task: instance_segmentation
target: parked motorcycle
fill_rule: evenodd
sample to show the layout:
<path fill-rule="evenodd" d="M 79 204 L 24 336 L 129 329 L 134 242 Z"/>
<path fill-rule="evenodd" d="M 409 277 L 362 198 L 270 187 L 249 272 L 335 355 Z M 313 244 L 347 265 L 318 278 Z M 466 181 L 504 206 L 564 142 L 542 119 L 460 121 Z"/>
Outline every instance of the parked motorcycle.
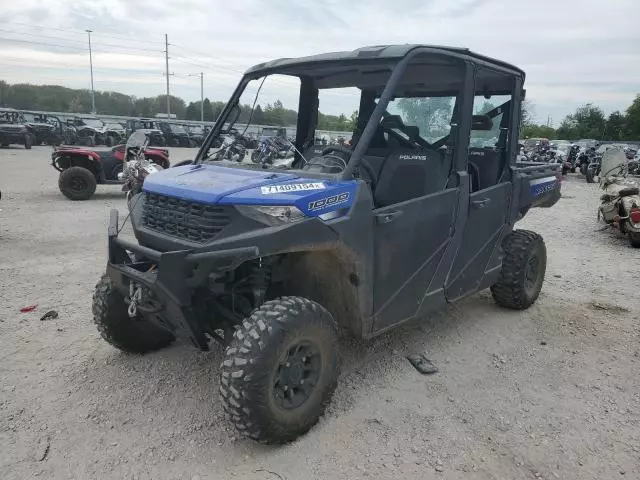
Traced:
<path fill-rule="evenodd" d="M 273 165 L 275 161 L 279 160 L 281 164 L 289 160 L 293 161 L 295 150 L 292 143 L 285 138 L 273 136 L 275 137 L 267 137 L 263 138 L 258 147 L 251 155 L 251 160 L 255 163 L 265 165 Z"/>
<path fill-rule="evenodd" d="M 618 229 L 622 233 L 628 235 L 632 247 L 640 249 L 640 199 L 638 178 L 629 174 L 629 162 L 624 152 L 617 149 L 610 149 L 602 156 L 600 186 L 604 192 L 601 197 L 601 204 L 598 211 L 598 219 L 602 218 L 606 224 Z"/>
<path fill-rule="evenodd" d="M 117 179 L 123 182 L 122 191 L 126 193 L 127 202 L 135 195 L 141 192 L 144 180 L 149 175 L 163 170 L 163 167 L 151 160 L 146 154 L 147 149 L 149 142 L 149 138 L 142 130 L 138 130 L 130 136 L 125 147 L 126 157 L 124 166 L 122 171 L 117 174 Z"/>
<path fill-rule="evenodd" d="M 214 157 L 218 160 L 227 160 L 241 162 L 245 159 L 247 150 L 243 143 L 239 138 L 232 134 L 229 134 L 223 137 L 222 145 Z"/>

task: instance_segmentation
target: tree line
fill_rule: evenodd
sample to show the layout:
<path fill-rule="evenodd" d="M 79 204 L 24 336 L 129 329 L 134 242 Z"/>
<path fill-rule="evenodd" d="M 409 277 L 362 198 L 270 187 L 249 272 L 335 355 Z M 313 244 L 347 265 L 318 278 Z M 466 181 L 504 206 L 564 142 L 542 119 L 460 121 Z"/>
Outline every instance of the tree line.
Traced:
<path fill-rule="evenodd" d="M 92 108 L 91 91 L 86 89 L 75 89 L 54 85 L 11 84 L 0 80 L 0 106 L 9 107 L 21 110 L 79 113 L 90 113 Z M 95 110 L 101 114 L 137 117 L 153 117 L 159 113 L 166 113 L 166 95 L 139 98 L 116 92 L 95 91 Z M 204 121 L 213 122 L 220 114 L 226 102 L 212 101 L 205 97 L 204 102 L 185 102 L 182 98 L 170 96 L 171 113 L 179 119 L 194 120 L 201 120 L 201 103 Z M 284 108 L 282 101 L 277 100 L 272 104 L 256 105 L 251 120 L 252 124 L 280 126 L 288 126 L 295 125 L 297 118 L 297 111 Z M 355 116 L 347 117 L 343 115 L 338 116 L 319 113 L 318 128 L 323 130 L 350 131 L 355 124 Z M 251 111 L 251 105 L 242 105 L 238 122 L 247 124 Z"/>
<path fill-rule="evenodd" d="M 571 140 L 586 139 L 592 139 L 610 141 L 619 141 L 640 140 L 640 93 L 625 112 L 616 111 L 606 116 L 602 109 L 594 104 L 588 103 L 577 108 L 575 112 L 565 117 L 557 128 L 537 124 L 532 121 L 532 106 L 526 101 L 523 108 L 521 138 L 542 138 Z"/>
<path fill-rule="evenodd" d="M 640 140 L 640 94 L 635 99 L 624 113 L 617 111 L 606 116 L 601 108 L 591 103 L 581 106 L 573 113 L 565 117 L 557 128 L 538 124 L 533 119 L 533 106 L 525 100 L 522 115 L 521 137 L 541 137 L 572 140 L 587 138 L 618 141 L 631 140 Z M 83 113 L 91 113 L 91 91 L 86 89 L 75 89 L 54 85 L 11 84 L 0 80 L 0 105 L 23 110 L 32 110 Z M 95 91 L 96 110 L 101 114 L 140 117 L 150 117 L 166 112 L 166 95 L 139 98 L 116 92 Z M 295 125 L 297 114 L 296 110 L 286 109 L 278 99 L 273 104 L 257 105 L 250 120 L 254 124 L 281 126 Z M 358 112 L 353 112 L 349 117 L 343 115 L 318 114 L 318 128 L 323 130 L 344 131 L 353 131 Z M 200 120 L 200 101 L 187 103 L 179 97 L 170 96 L 171 111 L 178 119 Z M 427 112 L 434 115 L 441 110 L 447 110 L 448 105 L 435 105 L 426 112 L 409 102 L 402 105 L 410 117 L 413 111 L 416 120 L 433 127 L 431 118 L 423 118 Z M 222 111 L 226 102 L 205 100 L 202 104 L 204 121 L 214 121 Z M 241 124 L 248 122 L 252 106 L 243 105 L 238 120 Z"/>

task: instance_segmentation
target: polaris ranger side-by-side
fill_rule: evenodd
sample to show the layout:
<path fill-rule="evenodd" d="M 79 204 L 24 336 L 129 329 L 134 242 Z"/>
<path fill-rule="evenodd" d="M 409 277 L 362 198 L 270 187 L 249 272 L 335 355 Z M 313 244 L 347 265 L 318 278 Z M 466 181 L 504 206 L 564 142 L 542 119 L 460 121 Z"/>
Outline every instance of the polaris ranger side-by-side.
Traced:
<path fill-rule="evenodd" d="M 118 211 L 111 211 L 107 272 L 96 287 L 93 303 L 94 320 L 104 339 L 123 351 L 143 353 L 168 346 L 177 337 L 188 338 L 196 347 L 206 351 L 213 339 L 227 347 L 220 375 L 220 392 L 229 417 L 240 432 L 261 442 L 276 443 L 292 440 L 312 427 L 323 413 L 338 382 L 338 330 L 367 339 L 407 321 L 422 318 L 450 303 L 489 287 L 497 304 L 520 311 L 535 303 L 545 278 L 546 248 L 541 235 L 513 227 L 532 206 L 550 207 L 560 198 L 559 164 L 516 163 L 524 73 L 514 66 L 459 48 L 406 45 L 367 47 L 353 51 L 266 62 L 248 70 L 193 161 L 147 177 L 141 193 L 129 200 L 130 215 L 136 243 L 119 235 Z M 240 97 L 249 84 L 257 85 L 256 99 L 266 77 L 283 74 L 299 81 L 294 162 L 282 168 L 217 160 L 218 137 L 230 131 L 240 114 Z M 358 92 L 359 109 L 350 145 L 314 145 L 320 95 L 326 91 L 346 87 Z M 492 146 L 468 147 L 476 136 L 496 140 Z M 492 104 L 482 115 L 474 115 L 484 103 Z"/>

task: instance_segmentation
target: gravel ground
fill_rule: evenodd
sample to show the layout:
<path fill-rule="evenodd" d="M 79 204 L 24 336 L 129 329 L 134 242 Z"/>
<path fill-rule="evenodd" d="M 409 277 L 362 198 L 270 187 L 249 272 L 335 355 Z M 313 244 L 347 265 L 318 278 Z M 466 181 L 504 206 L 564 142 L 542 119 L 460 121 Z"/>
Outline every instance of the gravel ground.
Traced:
<path fill-rule="evenodd" d="M 57 189 L 57 174 L 49 164 L 50 149 L 36 146 L 31 152 L 18 148 L 0 150 L 0 475 L 3 480 L 32 478 L 197 479 L 401 479 L 591 479 L 640 478 L 640 381 L 637 373 L 640 360 L 638 290 L 640 253 L 631 249 L 625 239 L 600 229 L 596 222 L 597 187 L 573 176 L 564 183 L 564 197 L 555 208 L 532 210 L 519 227 L 538 231 L 545 237 L 549 257 L 546 281 L 539 301 L 525 313 L 498 309 L 486 291 L 471 297 L 420 323 L 408 325 L 367 343 L 343 342 L 343 375 L 330 410 L 317 427 L 298 441 L 283 447 L 267 447 L 239 438 L 224 418 L 217 388 L 221 349 L 204 354 L 183 343 L 147 356 L 125 355 L 102 341 L 92 323 L 90 307 L 93 287 L 103 271 L 106 259 L 106 226 L 110 207 L 126 208 L 119 187 L 99 187 L 96 196 L 88 202 L 69 202 Z M 441 370 L 435 375 L 421 376 L 403 357 L 410 353 L 425 353 Z M 190 157 L 192 150 L 172 149 L 173 161 Z M 40 322 L 40 316 L 51 308 L 59 311 L 59 318 Z M 20 307 L 38 304 L 32 313 L 19 313 Z"/>

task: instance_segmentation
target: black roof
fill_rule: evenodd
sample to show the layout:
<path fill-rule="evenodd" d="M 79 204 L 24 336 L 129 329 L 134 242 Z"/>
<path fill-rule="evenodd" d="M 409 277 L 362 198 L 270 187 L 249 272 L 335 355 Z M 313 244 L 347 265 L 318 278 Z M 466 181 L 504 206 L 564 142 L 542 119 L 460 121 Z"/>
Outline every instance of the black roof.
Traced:
<path fill-rule="evenodd" d="M 398 60 L 404 57 L 413 50 L 419 49 L 424 53 L 451 57 L 483 64 L 505 70 L 524 77 L 524 72 L 517 67 L 505 62 L 476 53 L 466 48 L 417 44 L 405 44 L 403 45 L 384 45 L 363 47 L 352 51 L 333 52 L 295 58 L 282 58 L 258 64 L 248 69 L 245 73 L 253 75 L 270 73 L 275 70 L 285 69 L 291 67 L 302 66 L 306 64 L 322 62 L 335 62 L 356 64 L 362 61 L 384 60 Z"/>

